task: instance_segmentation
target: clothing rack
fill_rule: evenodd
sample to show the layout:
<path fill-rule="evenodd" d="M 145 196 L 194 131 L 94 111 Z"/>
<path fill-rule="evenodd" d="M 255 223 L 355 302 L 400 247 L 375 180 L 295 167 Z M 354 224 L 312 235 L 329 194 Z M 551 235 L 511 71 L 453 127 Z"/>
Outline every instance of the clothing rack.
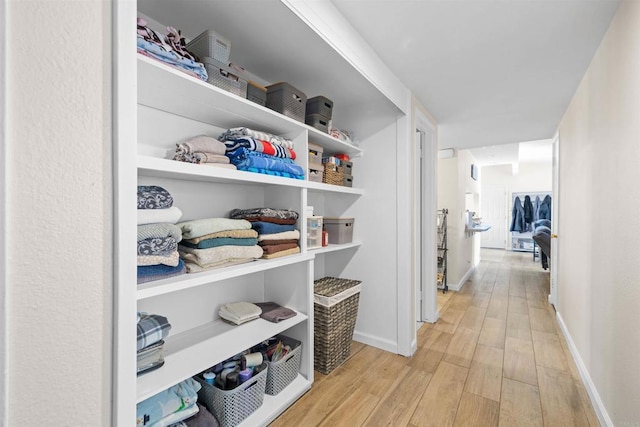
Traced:
<path fill-rule="evenodd" d="M 448 209 L 437 210 L 437 236 L 438 240 L 437 251 L 437 283 L 438 289 L 442 289 L 444 294 L 448 290 L 447 279 L 447 221 Z"/>

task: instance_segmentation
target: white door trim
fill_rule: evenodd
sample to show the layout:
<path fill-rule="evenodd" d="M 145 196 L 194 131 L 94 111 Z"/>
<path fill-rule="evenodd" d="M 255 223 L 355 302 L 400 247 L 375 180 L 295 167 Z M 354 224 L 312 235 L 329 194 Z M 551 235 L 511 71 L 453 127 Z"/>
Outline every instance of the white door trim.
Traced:
<path fill-rule="evenodd" d="M 555 133 L 553 140 L 552 180 L 552 208 L 551 222 L 552 236 L 550 245 L 551 255 L 549 260 L 550 270 L 550 291 L 549 300 L 556 308 L 558 303 L 558 262 L 559 258 L 558 249 L 559 244 L 557 236 L 559 232 L 558 216 L 559 210 L 559 150 L 560 138 L 559 131 Z"/>
<path fill-rule="evenodd" d="M 9 382 L 8 327 L 8 304 L 7 300 L 8 288 L 8 267 L 6 258 L 8 253 L 7 246 L 7 208 L 9 199 L 7 182 L 9 166 L 7 156 L 8 147 L 7 136 L 8 112 L 6 95 L 7 81 L 7 50 L 8 20 L 6 15 L 7 11 L 7 0 L 0 0 L 0 24 L 2 28 L 0 39 L 1 46 L 0 51 L 0 406 L 0 425 L 9 426 L 8 386 Z"/>

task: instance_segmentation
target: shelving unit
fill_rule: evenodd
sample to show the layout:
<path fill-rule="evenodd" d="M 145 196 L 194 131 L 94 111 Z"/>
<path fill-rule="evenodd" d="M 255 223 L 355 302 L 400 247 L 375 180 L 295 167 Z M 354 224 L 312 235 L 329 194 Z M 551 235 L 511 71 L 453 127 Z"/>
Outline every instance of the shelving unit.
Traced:
<path fill-rule="evenodd" d="M 437 275 L 437 283 L 438 289 L 441 289 L 444 293 L 448 290 L 447 279 L 447 254 L 448 250 L 447 245 L 447 221 L 448 209 L 442 209 L 437 211 Z"/>

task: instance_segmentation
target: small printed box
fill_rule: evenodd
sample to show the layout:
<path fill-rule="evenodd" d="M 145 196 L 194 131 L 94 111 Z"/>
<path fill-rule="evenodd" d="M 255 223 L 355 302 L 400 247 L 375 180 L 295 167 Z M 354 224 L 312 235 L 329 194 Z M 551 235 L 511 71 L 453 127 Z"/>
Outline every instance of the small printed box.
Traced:
<path fill-rule="evenodd" d="M 336 244 L 342 244 L 351 243 L 353 238 L 353 234 L 354 218 L 333 218 L 325 217 L 323 220 L 325 229 L 329 235 L 329 243 Z"/>
<path fill-rule="evenodd" d="M 320 184 L 323 180 L 324 165 L 320 164 L 314 164 L 310 163 L 309 165 L 309 169 L 308 180 L 311 181 L 316 182 L 320 182 Z"/>
<path fill-rule="evenodd" d="M 317 145 L 312 143 L 308 143 L 309 159 L 309 163 L 312 164 L 322 164 L 323 147 Z"/>

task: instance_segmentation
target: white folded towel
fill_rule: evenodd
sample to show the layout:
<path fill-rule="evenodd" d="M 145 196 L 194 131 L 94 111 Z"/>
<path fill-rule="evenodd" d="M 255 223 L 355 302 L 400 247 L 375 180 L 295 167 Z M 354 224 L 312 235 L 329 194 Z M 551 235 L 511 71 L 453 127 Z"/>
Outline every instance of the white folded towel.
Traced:
<path fill-rule="evenodd" d="M 254 304 L 247 302 L 237 302 L 225 304 L 219 309 L 219 315 L 221 318 L 237 325 L 259 318 L 262 311 L 259 307 Z"/>

